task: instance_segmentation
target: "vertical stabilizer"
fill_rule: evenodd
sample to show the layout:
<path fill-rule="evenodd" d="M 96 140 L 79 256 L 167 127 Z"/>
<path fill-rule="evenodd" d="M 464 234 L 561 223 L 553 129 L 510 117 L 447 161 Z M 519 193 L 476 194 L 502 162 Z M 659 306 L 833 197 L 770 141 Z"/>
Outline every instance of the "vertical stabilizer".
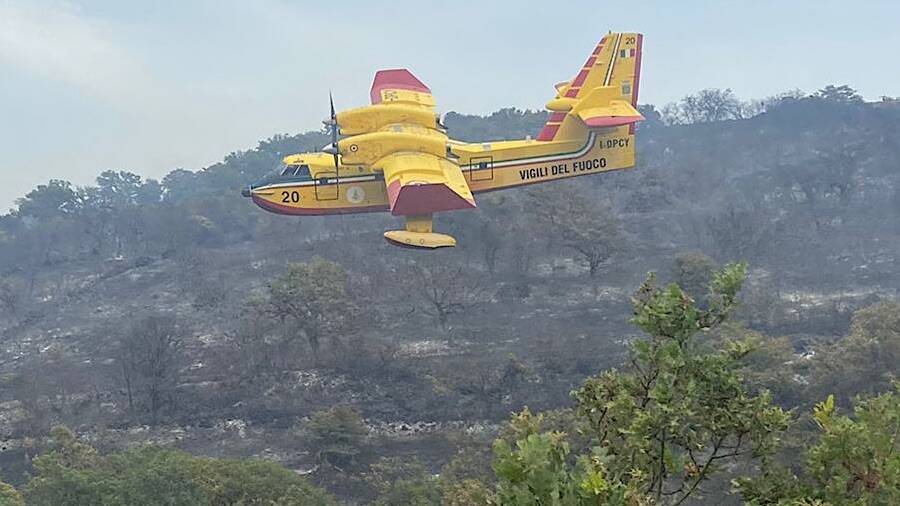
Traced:
<path fill-rule="evenodd" d="M 556 85 L 557 92 L 555 98 L 546 105 L 552 114 L 536 140 L 549 141 L 585 137 L 590 128 L 632 125 L 644 118 L 636 111 L 640 78 L 642 35 L 637 33 L 611 33 L 601 39 L 573 79 Z"/>

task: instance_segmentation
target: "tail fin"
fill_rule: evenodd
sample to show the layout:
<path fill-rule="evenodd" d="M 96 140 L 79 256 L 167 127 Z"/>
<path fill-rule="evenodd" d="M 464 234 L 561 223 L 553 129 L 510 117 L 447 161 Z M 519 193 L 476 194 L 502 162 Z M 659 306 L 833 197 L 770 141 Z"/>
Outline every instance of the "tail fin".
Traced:
<path fill-rule="evenodd" d="M 586 128 L 601 128 L 628 125 L 633 129 L 633 123 L 644 119 L 637 110 L 642 44 L 642 33 L 611 33 L 601 39 L 576 76 L 570 81 L 557 84 L 557 95 L 546 105 L 552 114 L 537 139 L 545 141 L 582 135 Z"/>

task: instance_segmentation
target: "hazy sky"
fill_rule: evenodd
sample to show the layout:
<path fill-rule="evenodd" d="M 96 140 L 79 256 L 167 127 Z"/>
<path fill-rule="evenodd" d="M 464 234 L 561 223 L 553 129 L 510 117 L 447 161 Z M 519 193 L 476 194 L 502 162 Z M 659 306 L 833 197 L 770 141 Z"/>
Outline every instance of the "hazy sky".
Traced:
<path fill-rule="evenodd" d="M 0 212 L 37 184 L 55 177 L 86 185 L 103 169 L 127 169 L 149 177 L 160 177 L 175 167 L 198 169 L 276 133 L 294 133 L 318 128 L 327 111 L 328 90 L 332 90 L 339 108 L 364 105 L 375 69 L 407 66 L 434 91 L 440 110 L 482 114 L 506 106 L 538 109 L 552 96 L 554 83 L 571 78 L 602 35 L 611 30 L 645 33 L 640 102 L 663 104 L 704 87 L 731 87 L 741 98 L 762 97 L 795 87 L 809 92 L 831 83 L 854 85 L 868 99 L 900 95 L 900 3 L 867 1 L 586 1 L 582 2 L 466 1 L 343 1 L 291 2 L 274 0 L 234 1 L 0 1 Z"/>

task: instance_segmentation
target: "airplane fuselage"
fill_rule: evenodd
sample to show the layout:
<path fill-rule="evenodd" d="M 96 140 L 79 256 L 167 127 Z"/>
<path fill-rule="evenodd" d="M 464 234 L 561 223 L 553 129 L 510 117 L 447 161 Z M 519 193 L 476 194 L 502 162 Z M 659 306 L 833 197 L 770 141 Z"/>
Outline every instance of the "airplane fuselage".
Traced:
<path fill-rule="evenodd" d="M 586 175 L 630 168 L 634 166 L 634 138 L 633 127 L 625 126 L 588 130 L 580 138 L 555 141 L 544 141 L 532 139 L 477 143 L 450 142 L 450 152 L 462 170 L 466 182 L 474 194 Z M 285 167 L 305 165 L 309 167 L 309 174 L 301 176 L 276 175 L 251 187 L 248 192 L 256 204 L 271 212 L 290 215 L 315 215 L 346 214 L 390 211 L 383 173 L 365 166 L 339 164 L 336 172 L 331 155 L 324 153 L 308 153 L 284 157 Z"/>

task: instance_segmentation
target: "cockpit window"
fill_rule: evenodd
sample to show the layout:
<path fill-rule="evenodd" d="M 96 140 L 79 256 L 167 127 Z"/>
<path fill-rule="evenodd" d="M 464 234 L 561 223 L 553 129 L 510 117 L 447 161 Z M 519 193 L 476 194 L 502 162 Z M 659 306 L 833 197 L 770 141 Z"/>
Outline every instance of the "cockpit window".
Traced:
<path fill-rule="evenodd" d="M 281 176 L 289 176 L 310 177 L 310 171 L 309 166 L 304 164 L 305 165 L 288 165 L 284 166 L 281 172 Z"/>

